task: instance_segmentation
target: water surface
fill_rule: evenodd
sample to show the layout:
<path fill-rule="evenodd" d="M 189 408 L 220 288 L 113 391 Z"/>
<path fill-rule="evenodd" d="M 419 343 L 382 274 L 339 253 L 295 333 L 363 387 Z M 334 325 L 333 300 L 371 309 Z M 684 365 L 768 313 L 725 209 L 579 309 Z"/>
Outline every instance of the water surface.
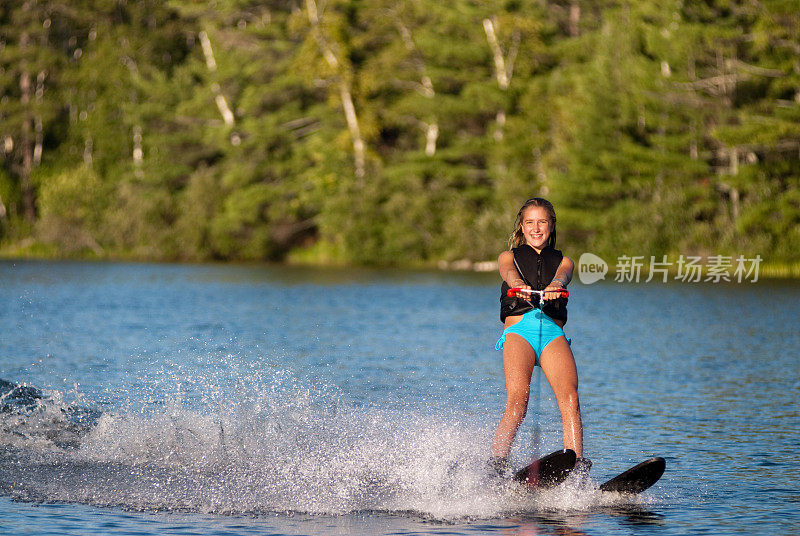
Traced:
<path fill-rule="evenodd" d="M 504 400 L 500 354 L 492 349 L 499 333 L 497 276 L 491 274 L 197 265 L 0 262 L 0 378 L 41 388 L 45 398 L 32 409 L 0 413 L 0 524 L 6 533 L 37 534 L 575 534 L 796 534 L 800 513 L 798 433 L 800 285 L 792 281 L 720 285 L 600 283 L 588 286 L 572 284 L 568 330 L 579 367 L 586 447 L 597 483 L 651 455 L 665 456 L 668 466 L 662 482 L 638 498 L 621 498 L 570 485 L 536 496 L 491 486 L 483 470 L 494 425 Z M 550 387 L 536 374 L 529 416 L 512 456 L 521 465 L 534 453 L 560 449 L 560 423 Z"/>

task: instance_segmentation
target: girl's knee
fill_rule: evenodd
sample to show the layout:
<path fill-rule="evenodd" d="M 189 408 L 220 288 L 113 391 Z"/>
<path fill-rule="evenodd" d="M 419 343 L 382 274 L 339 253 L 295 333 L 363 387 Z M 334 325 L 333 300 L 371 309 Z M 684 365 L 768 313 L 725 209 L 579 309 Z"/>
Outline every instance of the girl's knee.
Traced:
<path fill-rule="evenodd" d="M 565 394 L 559 400 L 559 406 L 562 411 L 573 411 L 580 412 L 580 407 L 579 397 L 577 391 L 577 389 L 573 391 Z"/>

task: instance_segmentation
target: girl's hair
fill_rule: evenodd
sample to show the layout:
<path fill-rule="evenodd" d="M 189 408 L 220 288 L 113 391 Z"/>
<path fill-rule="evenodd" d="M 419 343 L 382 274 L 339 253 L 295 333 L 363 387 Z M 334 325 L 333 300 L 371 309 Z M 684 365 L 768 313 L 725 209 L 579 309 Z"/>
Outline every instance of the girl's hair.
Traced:
<path fill-rule="evenodd" d="M 542 198 L 530 198 L 525 202 L 518 212 L 516 217 L 514 230 L 509 238 L 509 249 L 525 244 L 525 239 L 522 230 L 523 219 L 525 211 L 531 207 L 540 207 L 544 208 L 551 222 L 551 232 L 548 241 L 547 246 L 555 248 L 556 240 L 556 216 L 553 204 Z"/>

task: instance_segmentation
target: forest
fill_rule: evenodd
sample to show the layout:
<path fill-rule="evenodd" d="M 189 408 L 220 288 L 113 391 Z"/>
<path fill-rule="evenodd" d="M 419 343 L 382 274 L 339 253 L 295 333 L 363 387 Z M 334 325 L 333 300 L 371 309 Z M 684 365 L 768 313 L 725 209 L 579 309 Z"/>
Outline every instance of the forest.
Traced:
<path fill-rule="evenodd" d="M 747 255 L 800 276 L 800 15 L 797 0 L 290 0 L 2 0 L 0 10 L 0 256 L 15 257 L 206 261 L 262 261 L 341 265 L 463 266 L 494 259 L 505 248 L 517 210 L 528 197 L 545 196 L 557 206 L 558 247 L 569 255 Z"/>

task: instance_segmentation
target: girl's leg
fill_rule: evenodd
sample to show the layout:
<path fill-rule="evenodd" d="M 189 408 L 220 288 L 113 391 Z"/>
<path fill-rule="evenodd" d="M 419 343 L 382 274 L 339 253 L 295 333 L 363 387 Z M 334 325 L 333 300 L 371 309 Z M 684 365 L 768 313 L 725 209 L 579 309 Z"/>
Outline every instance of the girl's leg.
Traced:
<path fill-rule="evenodd" d="M 518 429 L 525 417 L 530 389 L 530 383 L 535 363 L 535 353 L 529 344 L 519 335 L 511 333 L 506 336 L 503 348 L 503 359 L 507 398 L 505 410 L 495 434 L 492 449 L 493 455 L 502 458 L 507 458 L 509 454 L 511 445 Z"/>
<path fill-rule="evenodd" d="M 574 450 L 579 458 L 583 453 L 583 433 L 578 393 L 578 379 L 577 370 L 573 354 L 566 338 L 562 336 L 554 340 L 545 347 L 540 358 L 540 365 L 554 392 L 562 418 L 564 447 Z"/>

